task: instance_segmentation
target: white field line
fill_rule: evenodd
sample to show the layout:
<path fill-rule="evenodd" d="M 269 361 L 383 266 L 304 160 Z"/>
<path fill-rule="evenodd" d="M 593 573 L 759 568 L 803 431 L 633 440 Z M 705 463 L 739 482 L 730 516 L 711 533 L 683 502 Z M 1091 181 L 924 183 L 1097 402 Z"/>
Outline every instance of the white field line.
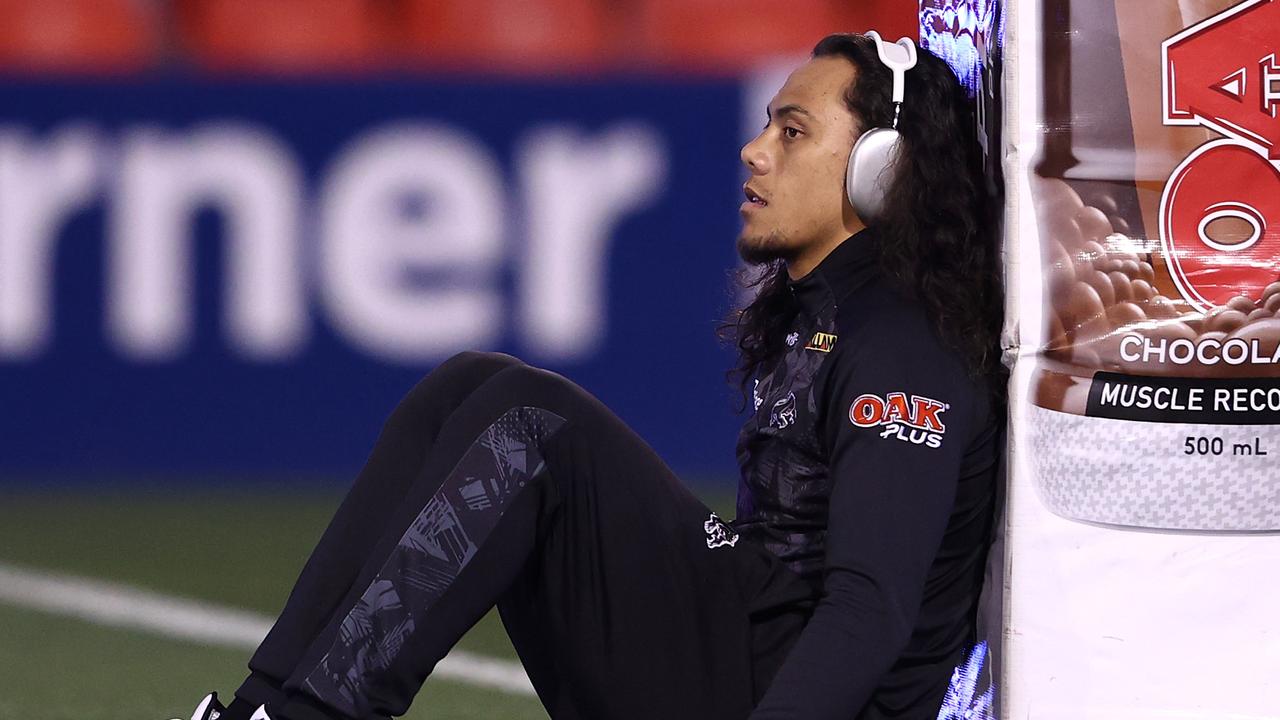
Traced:
<path fill-rule="evenodd" d="M 272 619 L 256 613 L 162 594 L 126 585 L 99 580 L 28 569 L 0 562 L 0 602 L 48 613 L 69 616 L 96 624 L 129 629 L 197 643 L 252 651 L 260 644 L 272 625 Z M 514 662 L 486 658 L 455 649 L 434 668 L 433 676 L 515 694 L 534 695 L 534 690 L 521 665 Z"/>

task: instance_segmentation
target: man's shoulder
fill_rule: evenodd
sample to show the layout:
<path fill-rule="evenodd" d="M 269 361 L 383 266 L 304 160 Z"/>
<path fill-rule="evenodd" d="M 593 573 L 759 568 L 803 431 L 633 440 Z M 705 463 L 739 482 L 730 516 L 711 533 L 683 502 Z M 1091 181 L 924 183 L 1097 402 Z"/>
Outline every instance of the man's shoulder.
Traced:
<path fill-rule="evenodd" d="M 835 318 L 836 333 L 839 340 L 847 340 L 846 346 L 853 346 L 861 354 L 870 351 L 888 355 L 917 356 L 922 352 L 938 360 L 955 356 L 942 341 L 928 309 L 922 302 L 899 291 L 882 278 L 877 277 L 864 284 L 837 303 Z"/>

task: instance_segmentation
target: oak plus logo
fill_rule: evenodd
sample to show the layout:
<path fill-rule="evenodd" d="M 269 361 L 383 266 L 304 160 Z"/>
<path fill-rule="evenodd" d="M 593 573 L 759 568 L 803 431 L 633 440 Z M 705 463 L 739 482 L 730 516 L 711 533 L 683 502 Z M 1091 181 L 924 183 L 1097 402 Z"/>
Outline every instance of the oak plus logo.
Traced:
<path fill-rule="evenodd" d="M 1224 135 L 1197 147 L 1173 172 L 1165 186 L 1161 200 L 1159 230 L 1164 259 L 1182 297 L 1204 313 L 1240 295 L 1258 301 L 1264 288 L 1277 279 L 1280 259 L 1280 60 L 1280 0 L 1246 0 L 1163 41 L 1163 123 L 1172 126 L 1202 126 Z"/>
<path fill-rule="evenodd" d="M 882 439 L 889 438 L 933 448 L 940 447 L 946 427 L 940 416 L 949 408 L 949 404 L 923 396 L 911 395 L 901 392 L 890 392 L 883 397 L 873 394 L 863 394 L 854 399 L 849 410 L 849 418 L 855 427 L 867 428 L 880 427 L 879 435 Z"/>

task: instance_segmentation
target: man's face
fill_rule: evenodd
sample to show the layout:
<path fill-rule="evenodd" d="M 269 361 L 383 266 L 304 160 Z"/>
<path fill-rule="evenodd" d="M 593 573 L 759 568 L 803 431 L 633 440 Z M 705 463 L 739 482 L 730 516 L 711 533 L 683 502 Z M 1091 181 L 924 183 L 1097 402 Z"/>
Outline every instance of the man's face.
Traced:
<path fill-rule="evenodd" d="M 760 134 L 741 149 L 741 160 L 752 173 L 744 187 L 747 197 L 740 210 L 745 222 L 737 242 L 738 254 L 751 265 L 780 258 L 791 262 L 819 248 L 830 248 L 857 230 L 861 224 L 849 204 L 844 189 L 844 178 L 850 152 L 858 134 L 857 124 L 843 97 L 854 77 L 855 65 L 841 57 L 813 58 L 793 72 L 768 105 L 768 122 Z"/>

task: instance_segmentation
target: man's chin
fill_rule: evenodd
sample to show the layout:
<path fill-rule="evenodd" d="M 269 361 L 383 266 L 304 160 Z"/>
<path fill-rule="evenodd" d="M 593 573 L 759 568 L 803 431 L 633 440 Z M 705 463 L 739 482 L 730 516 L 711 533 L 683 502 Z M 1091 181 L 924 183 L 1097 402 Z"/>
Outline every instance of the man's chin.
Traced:
<path fill-rule="evenodd" d="M 745 231 L 737 238 L 736 249 L 741 259 L 749 265 L 758 265 L 788 258 L 790 254 L 788 245 L 782 235 L 776 231 L 762 235 Z"/>

